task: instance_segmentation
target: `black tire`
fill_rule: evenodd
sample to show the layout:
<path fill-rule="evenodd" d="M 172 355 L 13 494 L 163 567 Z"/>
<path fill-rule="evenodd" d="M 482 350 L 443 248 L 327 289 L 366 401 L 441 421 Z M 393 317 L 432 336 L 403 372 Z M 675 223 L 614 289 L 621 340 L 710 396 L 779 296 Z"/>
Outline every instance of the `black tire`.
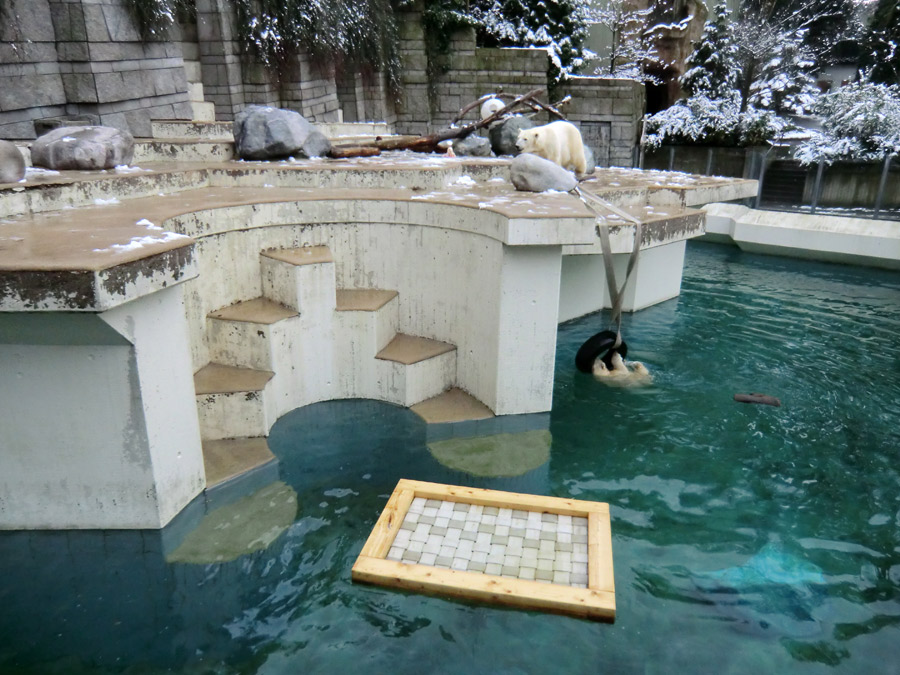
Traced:
<path fill-rule="evenodd" d="M 627 354 L 627 344 L 623 341 L 614 351 L 613 347 L 616 341 L 616 333 L 611 331 L 602 331 L 589 338 L 578 350 L 575 359 L 576 368 L 582 373 L 592 373 L 594 363 L 597 358 L 602 356 L 604 362 L 608 368 L 612 368 L 611 360 L 613 352 L 618 352 L 623 359 Z"/>

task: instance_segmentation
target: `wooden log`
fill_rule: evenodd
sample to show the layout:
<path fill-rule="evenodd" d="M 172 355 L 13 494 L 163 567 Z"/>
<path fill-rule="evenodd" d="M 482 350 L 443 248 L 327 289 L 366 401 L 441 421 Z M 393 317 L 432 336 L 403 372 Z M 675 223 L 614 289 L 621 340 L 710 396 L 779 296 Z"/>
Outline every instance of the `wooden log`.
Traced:
<path fill-rule="evenodd" d="M 735 394 L 733 399 L 737 402 L 768 405 L 776 407 L 780 407 L 781 403 L 779 399 L 775 397 L 763 394 L 755 393 L 749 394 Z"/>
<path fill-rule="evenodd" d="M 381 150 L 377 147 L 373 146 L 368 146 L 356 145 L 354 146 L 333 146 L 327 155 L 332 158 L 336 159 L 377 156 L 381 154 Z"/>

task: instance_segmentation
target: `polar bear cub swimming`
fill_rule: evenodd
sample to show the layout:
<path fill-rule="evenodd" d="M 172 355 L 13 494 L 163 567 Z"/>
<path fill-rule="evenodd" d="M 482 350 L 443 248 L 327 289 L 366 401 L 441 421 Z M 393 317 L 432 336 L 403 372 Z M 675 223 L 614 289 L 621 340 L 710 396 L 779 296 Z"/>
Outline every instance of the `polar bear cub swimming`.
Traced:
<path fill-rule="evenodd" d="M 572 123 L 560 120 L 549 124 L 519 131 L 516 146 L 519 151 L 534 154 L 554 162 L 564 168 L 574 170 L 577 175 L 585 175 L 587 170 L 583 141 L 579 129 Z"/>

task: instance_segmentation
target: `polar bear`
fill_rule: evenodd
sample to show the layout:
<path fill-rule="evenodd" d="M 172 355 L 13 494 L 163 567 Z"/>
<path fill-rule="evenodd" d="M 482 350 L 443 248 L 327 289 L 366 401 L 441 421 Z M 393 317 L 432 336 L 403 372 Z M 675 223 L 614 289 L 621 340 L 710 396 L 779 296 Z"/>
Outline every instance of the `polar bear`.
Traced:
<path fill-rule="evenodd" d="M 611 359 L 612 368 L 608 368 L 601 358 L 597 358 L 593 366 L 593 374 L 595 378 L 609 385 L 619 387 L 632 387 L 648 385 L 652 382 L 652 377 L 647 368 L 641 362 L 634 362 L 626 364 L 619 353 L 613 352 Z"/>
<path fill-rule="evenodd" d="M 587 171 L 587 165 L 582 138 L 579 129 L 572 123 L 560 120 L 549 124 L 519 131 L 516 146 L 520 152 L 531 153 L 552 161 L 564 168 L 574 170 L 577 175 L 585 175 Z"/>

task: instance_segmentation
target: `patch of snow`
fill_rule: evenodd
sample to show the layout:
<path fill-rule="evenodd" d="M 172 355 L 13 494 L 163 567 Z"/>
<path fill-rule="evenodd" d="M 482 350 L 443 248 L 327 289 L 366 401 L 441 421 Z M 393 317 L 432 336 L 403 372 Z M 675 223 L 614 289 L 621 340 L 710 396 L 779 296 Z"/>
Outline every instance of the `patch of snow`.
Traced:
<path fill-rule="evenodd" d="M 104 249 L 93 249 L 94 252 L 104 252 L 119 253 L 129 251 L 137 250 L 145 246 L 183 239 L 190 239 L 185 235 L 169 232 L 161 237 L 151 235 L 140 237 L 133 237 L 128 244 L 116 244 Z"/>
<path fill-rule="evenodd" d="M 149 169 L 144 169 L 137 166 L 122 165 L 118 165 L 113 169 L 118 173 L 131 173 L 147 171 L 152 171 Z"/>
<path fill-rule="evenodd" d="M 98 198 L 94 199 L 94 204 L 99 206 L 106 205 L 111 205 L 120 203 L 118 199 L 114 197 L 108 199 Z"/>

